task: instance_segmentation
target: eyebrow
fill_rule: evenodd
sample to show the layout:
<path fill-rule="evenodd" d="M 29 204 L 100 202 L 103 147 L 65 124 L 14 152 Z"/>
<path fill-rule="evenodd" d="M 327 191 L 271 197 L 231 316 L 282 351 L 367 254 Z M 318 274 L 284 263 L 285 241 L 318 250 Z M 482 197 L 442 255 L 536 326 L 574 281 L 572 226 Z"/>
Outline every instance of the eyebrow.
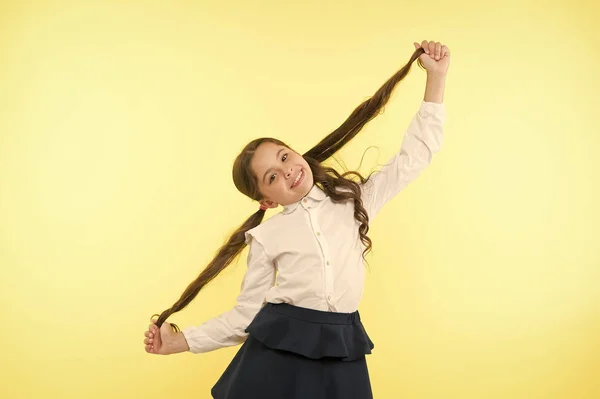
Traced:
<path fill-rule="evenodd" d="M 263 183 L 265 183 L 265 179 L 267 175 L 272 168 L 269 168 L 265 173 L 263 176 L 262 181 L 263 179 Z M 279 159 L 279 156 L 280 152 L 285 150 L 285 148 L 281 148 L 277 153 L 276 155 L 276 159 Z"/>

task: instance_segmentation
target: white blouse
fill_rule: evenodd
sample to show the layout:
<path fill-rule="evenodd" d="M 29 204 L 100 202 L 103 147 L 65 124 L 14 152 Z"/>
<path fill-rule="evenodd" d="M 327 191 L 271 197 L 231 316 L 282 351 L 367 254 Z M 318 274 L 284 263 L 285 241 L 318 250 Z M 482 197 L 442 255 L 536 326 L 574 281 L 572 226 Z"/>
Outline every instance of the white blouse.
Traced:
<path fill-rule="evenodd" d="M 317 310 L 350 313 L 357 309 L 363 293 L 365 268 L 362 252 L 365 248 L 358 233 L 359 224 L 354 218 L 354 202 L 335 203 L 315 184 L 308 194 L 298 202 L 284 206 L 282 211 L 245 233 L 249 249 L 247 260 L 247 271 L 241 284 L 241 291 L 233 308 L 197 326 L 190 326 L 181 330 L 192 353 L 201 353 L 239 344 L 245 341 L 248 334 L 245 329 L 266 302 L 278 303 L 285 302 L 293 305 Z M 400 151 L 393 156 L 390 162 L 374 173 L 367 183 L 361 186 L 363 203 L 371 223 L 383 206 L 413 180 L 431 163 L 433 154 L 440 150 L 443 137 L 443 127 L 446 117 L 444 104 L 422 101 L 419 109 L 412 119 L 403 139 Z"/>

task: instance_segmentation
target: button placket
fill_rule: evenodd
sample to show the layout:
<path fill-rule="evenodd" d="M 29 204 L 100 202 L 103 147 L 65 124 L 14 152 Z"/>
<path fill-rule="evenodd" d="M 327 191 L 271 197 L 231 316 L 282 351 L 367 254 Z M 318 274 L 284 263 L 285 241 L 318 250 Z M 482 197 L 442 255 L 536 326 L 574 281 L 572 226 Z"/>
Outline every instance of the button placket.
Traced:
<path fill-rule="evenodd" d="M 326 261 L 326 263 L 324 267 L 325 269 L 325 273 L 326 279 L 325 283 L 327 299 L 330 300 L 332 299 L 333 291 L 333 272 L 332 267 L 330 263 L 330 261 Z M 324 259 L 328 259 L 328 255 L 327 257 Z"/>
<path fill-rule="evenodd" d="M 324 286 L 325 294 L 328 301 L 332 299 L 333 287 L 333 274 L 332 270 L 327 242 L 322 235 L 320 229 L 318 221 L 316 215 L 309 213 L 309 216 L 314 230 L 316 230 L 316 237 L 321 249 L 321 253 L 323 261 L 324 275 L 325 282 Z"/>
<path fill-rule="evenodd" d="M 323 259 L 324 265 L 323 265 L 325 272 L 325 293 L 327 296 L 327 300 L 330 301 L 333 296 L 333 273 L 328 245 L 328 244 L 322 236 L 320 240 L 323 250 Z"/>

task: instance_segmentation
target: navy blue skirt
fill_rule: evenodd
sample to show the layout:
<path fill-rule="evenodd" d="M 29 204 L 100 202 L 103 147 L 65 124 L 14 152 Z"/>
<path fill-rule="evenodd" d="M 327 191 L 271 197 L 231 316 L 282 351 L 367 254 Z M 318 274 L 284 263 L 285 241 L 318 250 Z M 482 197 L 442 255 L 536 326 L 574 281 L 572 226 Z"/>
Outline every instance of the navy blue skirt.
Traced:
<path fill-rule="evenodd" d="M 368 399 L 373 398 L 365 354 L 370 354 L 374 346 L 361 323 L 359 312 L 347 313 L 328 312 L 299 307 L 285 303 L 266 303 L 245 330 L 249 335 L 210 392 L 214 399 L 339 399 L 343 398 Z"/>

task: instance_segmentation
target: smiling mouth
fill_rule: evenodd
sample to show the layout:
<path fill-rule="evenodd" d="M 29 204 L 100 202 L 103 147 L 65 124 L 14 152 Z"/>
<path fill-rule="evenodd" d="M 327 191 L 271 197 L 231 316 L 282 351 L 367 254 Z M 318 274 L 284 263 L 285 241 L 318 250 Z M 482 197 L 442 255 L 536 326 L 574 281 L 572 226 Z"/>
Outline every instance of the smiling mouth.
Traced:
<path fill-rule="evenodd" d="M 291 187 L 292 188 L 296 187 L 303 179 L 304 177 L 304 172 L 302 168 L 296 177 L 296 179 L 294 182 Z"/>

